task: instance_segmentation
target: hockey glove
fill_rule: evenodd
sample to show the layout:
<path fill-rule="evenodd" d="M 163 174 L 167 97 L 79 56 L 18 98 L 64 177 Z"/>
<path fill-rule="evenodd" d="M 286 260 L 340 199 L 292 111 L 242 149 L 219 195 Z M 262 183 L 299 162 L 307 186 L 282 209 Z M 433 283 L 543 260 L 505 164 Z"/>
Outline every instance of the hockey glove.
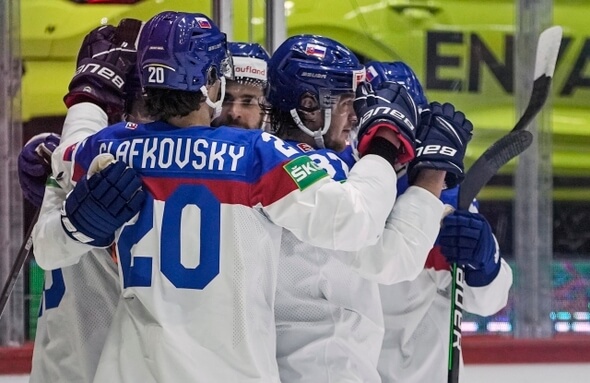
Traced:
<path fill-rule="evenodd" d="M 444 218 L 437 242 L 440 244 L 442 253 L 449 263 L 456 263 L 465 268 L 466 281 L 469 286 L 476 287 L 488 285 L 498 274 L 500 267 L 500 257 L 498 247 L 490 226 L 486 219 L 480 214 L 456 210 Z"/>
<path fill-rule="evenodd" d="M 25 145 L 21 151 L 18 158 L 18 172 L 21 189 L 26 200 L 36 207 L 40 207 L 42 202 L 47 178 L 51 173 L 51 154 L 59 144 L 60 140 L 60 136 L 52 133 L 44 133 L 32 137 Z"/>
<path fill-rule="evenodd" d="M 62 225 L 67 234 L 77 241 L 98 247 L 107 247 L 114 241 L 114 234 L 124 223 L 128 221 L 138 213 L 145 198 L 145 194 L 141 186 L 141 180 L 134 169 L 128 167 L 122 162 L 114 162 L 89 178 L 85 177 L 79 181 L 75 187 L 68 195 L 62 209 Z"/>
<path fill-rule="evenodd" d="M 384 82 L 379 90 L 373 91 L 368 83 L 364 83 L 359 85 L 356 91 L 356 97 L 354 103 L 355 114 L 359 117 L 358 148 L 360 156 L 366 154 L 371 142 L 375 138 L 375 134 L 379 128 L 383 127 L 393 130 L 401 142 L 397 157 L 397 161 L 402 164 L 410 161 L 415 156 L 415 129 L 418 119 L 417 107 L 403 86 L 392 82 Z"/>
<path fill-rule="evenodd" d="M 449 103 L 442 104 L 435 102 L 430 104 L 430 109 L 422 113 L 421 122 L 416 135 L 416 157 L 409 165 L 409 179 L 411 184 L 421 169 L 433 169 L 447 171 L 445 179 L 447 188 L 452 188 L 461 182 L 464 177 L 464 165 L 463 161 L 467 144 L 471 140 L 473 126 L 463 113 L 455 110 L 454 106 Z"/>
<path fill-rule="evenodd" d="M 93 102 L 102 108 L 109 117 L 109 121 L 113 123 L 121 120 L 123 114 L 125 102 L 125 86 L 129 72 L 135 67 L 136 59 L 136 51 L 135 42 L 141 26 L 141 21 L 132 19 L 123 19 L 117 28 L 109 25 L 99 27 L 90 32 L 85 38 L 80 49 L 77 60 L 77 70 L 69 85 L 69 91 L 64 98 L 64 102 L 68 108 L 75 104 L 82 102 Z"/>

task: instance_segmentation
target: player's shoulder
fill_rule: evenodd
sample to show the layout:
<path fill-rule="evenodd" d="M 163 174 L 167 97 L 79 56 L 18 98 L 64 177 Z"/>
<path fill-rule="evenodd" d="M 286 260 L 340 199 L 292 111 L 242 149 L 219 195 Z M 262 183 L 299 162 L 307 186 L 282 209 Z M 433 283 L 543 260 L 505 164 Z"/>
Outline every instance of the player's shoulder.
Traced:
<path fill-rule="evenodd" d="M 338 153 L 338 156 L 350 167 L 351 167 L 357 162 L 358 158 L 357 159 L 357 154 L 351 145 L 347 145 L 344 150 Z"/>
<path fill-rule="evenodd" d="M 237 127 L 227 126 L 218 126 L 220 127 L 210 128 L 210 130 L 207 134 L 216 139 L 226 141 L 241 142 L 254 144 L 259 140 L 263 131 L 258 129 L 246 129 Z"/>

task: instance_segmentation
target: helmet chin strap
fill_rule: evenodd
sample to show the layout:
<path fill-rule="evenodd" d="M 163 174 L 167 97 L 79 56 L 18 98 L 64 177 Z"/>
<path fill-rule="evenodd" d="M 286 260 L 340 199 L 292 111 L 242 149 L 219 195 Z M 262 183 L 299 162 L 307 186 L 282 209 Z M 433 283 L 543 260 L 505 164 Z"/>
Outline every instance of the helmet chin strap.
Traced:
<path fill-rule="evenodd" d="M 309 136 L 313 138 L 317 146 L 317 148 L 324 149 L 325 145 L 323 137 L 328 131 L 330 127 L 331 121 L 331 109 L 323 109 L 324 117 L 324 125 L 321 130 L 313 131 L 306 127 L 299 116 L 296 109 L 291 109 L 290 113 L 293 120 L 299 129 Z"/>
<path fill-rule="evenodd" d="M 211 107 L 214 111 L 214 116 L 213 114 L 212 120 L 220 116 L 222 108 L 223 101 L 225 97 L 226 83 L 225 77 L 222 76 L 220 79 L 220 98 L 214 103 L 210 98 L 206 87 L 204 84 L 200 89 L 200 90 L 206 98 L 206 104 Z"/>

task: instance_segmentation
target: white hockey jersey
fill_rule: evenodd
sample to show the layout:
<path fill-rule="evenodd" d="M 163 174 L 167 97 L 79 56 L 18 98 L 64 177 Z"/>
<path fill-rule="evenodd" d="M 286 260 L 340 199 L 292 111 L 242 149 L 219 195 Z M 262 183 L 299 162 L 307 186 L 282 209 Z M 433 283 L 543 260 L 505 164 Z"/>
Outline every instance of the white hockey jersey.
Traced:
<path fill-rule="evenodd" d="M 415 280 L 403 282 L 389 286 L 381 285 L 380 290 L 384 314 L 385 335 L 378 366 L 383 383 L 446 383 L 448 372 L 449 338 L 451 309 L 451 288 L 452 278 L 450 266 L 438 248 L 434 248 L 430 253 L 424 269 Z M 500 272 L 488 286 L 474 287 L 464 284 L 464 311 L 483 316 L 489 316 L 499 311 L 506 305 L 510 288 L 512 284 L 512 272 L 509 265 L 501 258 Z M 459 368 L 463 368 L 463 362 L 461 357 Z M 471 210 L 476 212 L 476 208 L 472 205 Z M 460 379 L 465 375 L 459 374 Z"/>
<path fill-rule="evenodd" d="M 45 271 L 44 289 L 36 333 L 30 383 L 88 383 L 93 381 L 100 356 L 120 294 L 120 286 L 116 265 L 106 249 L 95 249 L 73 240 L 61 229 L 60 222 L 61 217 L 60 210 L 67 193 L 51 179 L 46 188 L 42 207 L 34 233 L 36 240 L 34 250 L 36 259 L 43 268 L 47 266 L 45 259 L 63 257 L 72 254 L 86 254 L 77 264 Z M 88 136 L 107 125 L 107 115 L 99 108 L 92 104 L 78 104 L 69 109 L 62 133 L 62 140 L 67 141 L 74 137 Z"/>
<path fill-rule="evenodd" d="M 377 369 L 377 364 L 383 337 L 383 316 L 377 280 L 387 284 L 414 278 L 423 268 L 426 257 L 436 238 L 444 205 L 433 194 L 418 188 L 412 188 L 395 206 L 379 243 L 359 252 L 342 252 L 315 247 L 300 241 L 297 237 L 285 230 L 282 238 L 275 310 L 277 326 L 277 358 L 282 383 L 338 383 L 343 382 L 376 383 L 381 381 Z M 322 149 L 306 153 L 336 180 L 341 181 L 345 180 L 348 168 L 333 151 Z M 308 145 L 296 145 L 304 150 Z"/>
<path fill-rule="evenodd" d="M 62 176 L 62 185 L 66 190 L 84 174 L 97 153 L 108 152 L 140 172 L 148 197 L 140 214 L 121 229 L 116 244 L 123 291 L 95 378 L 97 382 L 279 382 L 275 351 L 274 293 L 276 288 L 277 264 L 282 228 L 287 228 L 299 238 L 318 246 L 354 251 L 377 241 L 395 199 L 395 173 L 382 157 L 368 155 L 357 164 L 346 184 L 334 182 L 312 161 L 265 132 L 230 128 L 176 128 L 161 122 L 147 124 L 120 124 L 104 130 L 75 147 L 59 147 L 54 154 L 54 171 Z M 47 263 L 65 261 L 47 259 Z"/>

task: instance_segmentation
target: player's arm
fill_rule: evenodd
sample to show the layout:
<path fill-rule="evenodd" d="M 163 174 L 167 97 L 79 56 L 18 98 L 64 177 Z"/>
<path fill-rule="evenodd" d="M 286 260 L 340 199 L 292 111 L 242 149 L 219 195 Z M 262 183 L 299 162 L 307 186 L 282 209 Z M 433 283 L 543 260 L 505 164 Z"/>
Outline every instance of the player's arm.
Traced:
<path fill-rule="evenodd" d="M 383 235 L 377 244 L 362 250 L 353 255 L 348 253 L 346 262 L 366 278 L 377 281 L 382 284 L 391 284 L 406 280 L 412 280 L 422 271 L 429 253 L 437 237 L 444 209 L 443 204 L 438 198 L 445 185 L 445 179 L 459 179 L 458 175 L 462 174 L 464 153 L 471 134 L 472 125 L 462 114 L 452 108 L 434 109 L 432 113 L 436 118 L 428 117 L 422 120 L 417 131 L 417 155 L 410 164 L 411 180 L 413 184 L 396 202 L 392 212 L 387 221 Z"/>
<path fill-rule="evenodd" d="M 341 260 L 364 277 L 382 284 L 391 284 L 414 279 L 423 270 L 424 264 L 429 252 L 432 247 L 440 229 L 440 222 L 444 209 L 444 205 L 435 195 L 423 188 L 412 186 L 398 198 L 391 213 L 387 219 L 383 234 L 376 244 L 357 251 L 340 253 Z"/>
<path fill-rule="evenodd" d="M 35 258 L 43 269 L 53 269 L 73 264 L 92 247 L 74 239 L 63 230 L 61 209 L 68 193 L 74 186 L 70 181 L 73 170 L 70 162 L 72 144 L 81 140 L 108 125 L 108 116 L 105 110 L 116 111 L 110 118 L 114 119 L 121 118 L 117 107 L 107 106 L 110 102 L 120 106 L 121 99 L 114 96 L 120 95 L 119 90 L 108 89 L 112 84 L 101 87 L 100 81 L 108 80 L 85 71 L 77 71 L 70 85 L 68 94 L 65 98 L 68 109 L 62 133 L 61 145 L 53 152 L 52 163 L 54 177 L 51 177 L 45 190 L 45 196 L 38 220 L 33 232 L 33 238 L 35 246 Z M 82 44 L 78 58 L 78 67 L 88 64 L 101 65 L 108 61 L 111 69 L 116 69 L 117 76 L 124 78 L 133 66 L 135 52 L 122 52 L 115 49 L 113 40 L 116 28 L 109 26 L 98 28 L 90 32 Z M 92 98 L 83 94 L 91 92 Z M 100 54 L 103 52 L 110 52 L 110 54 Z"/>
<path fill-rule="evenodd" d="M 264 190 L 264 194 L 276 194 L 268 203 L 263 203 L 263 208 L 268 217 L 274 222 L 290 231 L 301 240 L 316 246 L 333 249 L 354 251 L 376 243 L 383 231 L 386 219 L 393 208 L 396 194 L 396 176 L 394 165 L 412 160 L 414 153 L 414 128 L 417 124 L 417 114 L 415 106 L 404 88 L 396 84 L 375 93 L 363 85 L 358 88 L 355 109 L 358 115 L 362 116 L 358 135 L 360 159 L 349 174 L 348 180 L 344 183 L 335 182 L 307 156 L 297 158 L 282 166 L 287 172 L 278 172 L 282 177 L 289 176 L 289 180 L 260 183 L 257 190 Z M 294 182 L 296 188 L 283 196 L 280 189 Z"/>
<path fill-rule="evenodd" d="M 471 286 L 468 284 L 465 285 L 464 294 L 464 307 L 465 311 L 482 316 L 489 316 L 494 314 L 504 308 L 507 304 L 510 289 L 512 285 L 513 281 L 512 269 L 504 259 L 500 259 L 500 267 L 498 273 L 494 279 L 484 286 Z"/>

